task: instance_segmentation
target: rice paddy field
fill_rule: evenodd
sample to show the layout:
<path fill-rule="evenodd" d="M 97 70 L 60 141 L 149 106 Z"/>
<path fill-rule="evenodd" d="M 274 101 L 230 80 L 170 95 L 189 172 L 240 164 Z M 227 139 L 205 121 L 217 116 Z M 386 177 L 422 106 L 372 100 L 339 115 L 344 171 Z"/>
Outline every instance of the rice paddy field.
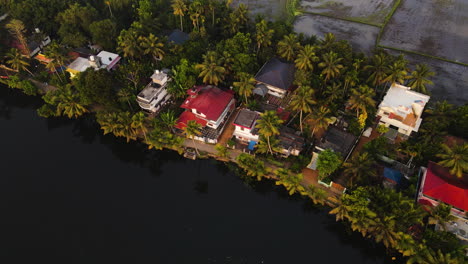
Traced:
<path fill-rule="evenodd" d="M 417 52 L 468 64 L 468 1 L 464 0 L 407 0 L 402 2 L 401 6 L 395 12 L 384 29 L 382 37 L 379 44 L 384 46 L 393 47 L 405 50 Z"/>
<path fill-rule="evenodd" d="M 297 7 L 301 14 L 296 17 L 293 25 L 296 32 L 308 35 L 316 35 L 319 39 L 329 32 L 335 34 L 338 39 L 348 40 L 355 50 L 369 55 L 377 47 L 385 48 L 389 53 L 396 55 L 403 54 L 409 60 L 411 66 L 421 63 L 427 64 L 437 74 L 433 79 L 434 85 L 428 87 L 434 100 L 446 100 L 455 104 L 465 104 L 468 100 L 468 38 L 468 0 L 336 0 L 332 1 L 324 0 L 301 0 Z M 261 14 L 266 18 L 271 20 L 286 17 L 286 7 L 288 0 L 240 0 L 234 1 L 235 5 L 242 3 L 247 4 L 252 15 Z"/>
<path fill-rule="evenodd" d="M 345 19 L 372 24 L 379 26 L 383 24 L 386 16 L 389 15 L 394 5 L 396 4 L 397 0 L 337 0 L 333 1 L 323 0 L 302 0 L 300 6 L 301 10 L 308 13 L 325 15 L 341 19 Z"/>

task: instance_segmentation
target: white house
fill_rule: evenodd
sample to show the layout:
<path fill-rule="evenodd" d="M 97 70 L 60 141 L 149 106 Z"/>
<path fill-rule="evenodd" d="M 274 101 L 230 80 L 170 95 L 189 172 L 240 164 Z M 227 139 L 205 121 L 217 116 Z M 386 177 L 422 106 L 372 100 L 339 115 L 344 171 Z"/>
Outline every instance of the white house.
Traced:
<path fill-rule="evenodd" d="M 262 67 L 256 75 L 255 79 L 258 83 L 263 84 L 268 88 L 268 94 L 278 97 L 283 98 L 287 93 L 293 86 L 295 67 L 293 63 L 284 62 L 277 58 L 272 58 L 262 66 Z"/>
<path fill-rule="evenodd" d="M 425 106 L 429 100 L 430 96 L 413 91 L 408 87 L 397 84 L 393 84 L 388 91 L 380 104 L 376 115 L 380 118 L 379 123 L 396 130 L 401 134 L 408 136 L 413 132 L 417 132 L 422 122 L 421 116 Z"/>
<path fill-rule="evenodd" d="M 140 107 L 145 110 L 153 113 L 158 111 L 172 96 L 167 92 L 167 85 L 171 80 L 167 73 L 163 71 L 156 70 L 151 77 L 152 81 L 139 93 L 137 97 L 137 101 Z"/>
<path fill-rule="evenodd" d="M 29 38 L 32 40 L 27 43 L 30 53 L 30 57 L 33 57 L 41 51 L 45 46 L 49 45 L 51 41 L 50 37 L 43 34 L 41 32 L 39 28 L 35 28 L 35 30 L 34 34 Z"/>
<path fill-rule="evenodd" d="M 83 72 L 87 69 L 91 67 L 96 70 L 103 69 L 110 71 L 116 68 L 119 61 L 120 61 L 121 57 L 117 54 L 105 51 L 101 51 L 96 55 L 92 55 L 87 58 L 79 57 L 74 60 L 71 64 L 67 66 L 67 70 L 71 75 L 72 78 L 76 76 L 78 73 Z"/>
<path fill-rule="evenodd" d="M 239 111 L 239 112 L 236 118 L 233 123 L 235 129 L 233 135 L 239 140 L 243 141 L 248 142 L 252 141 L 257 142 L 259 141 L 258 129 L 255 128 L 256 122 L 260 115 L 260 113 L 258 112 L 247 109 L 243 109 Z"/>

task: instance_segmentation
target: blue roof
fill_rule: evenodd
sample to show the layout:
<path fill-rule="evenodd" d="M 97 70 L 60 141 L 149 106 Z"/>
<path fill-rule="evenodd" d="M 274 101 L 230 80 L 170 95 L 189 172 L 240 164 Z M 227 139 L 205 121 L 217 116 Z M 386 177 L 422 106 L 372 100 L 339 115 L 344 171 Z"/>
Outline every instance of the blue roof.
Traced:
<path fill-rule="evenodd" d="M 386 167 L 384 167 L 384 177 L 389 180 L 396 183 L 397 184 L 401 183 L 402 177 L 403 176 L 402 173 L 396 170 Z"/>
<path fill-rule="evenodd" d="M 253 151 L 254 150 L 254 146 L 258 143 L 254 141 L 250 141 L 248 147 L 248 149 Z"/>

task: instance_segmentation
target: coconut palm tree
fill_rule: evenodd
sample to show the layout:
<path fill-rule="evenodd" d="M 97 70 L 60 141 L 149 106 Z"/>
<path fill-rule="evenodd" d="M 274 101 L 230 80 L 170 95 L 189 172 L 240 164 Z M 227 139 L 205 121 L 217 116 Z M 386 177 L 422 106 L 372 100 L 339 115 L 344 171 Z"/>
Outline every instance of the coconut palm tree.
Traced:
<path fill-rule="evenodd" d="M 309 185 L 305 190 L 304 196 L 305 195 L 306 195 L 311 199 L 314 204 L 319 204 L 324 205 L 326 201 L 327 195 L 328 197 L 327 191 L 319 187 L 313 185 Z"/>
<path fill-rule="evenodd" d="M 303 178 L 303 174 L 291 174 L 289 170 L 282 168 L 280 168 L 275 172 L 277 177 L 280 179 L 275 182 L 276 185 L 283 185 L 286 189 L 288 191 L 289 195 L 292 195 L 297 192 L 301 193 L 305 193 L 305 189 L 300 183 Z"/>
<path fill-rule="evenodd" d="M 314 67 L 313 63 L 318 61 L 319 57 L 315 55 L 315 47 L 311 45 L 304 45 L 306 46 L 300 48 L 298 53 L 297 58 L 294 62 L 295 62 L 296 68 L 306 71 L 313 71 Z"/>
<path fill-rule="evenodd" d="M 428 93 L 426 85 L 431 85 L 434 83 L 428 79 L 436 74 L 430 70 L 429 67 L 425 64 L 420 64 L 418 65 L 417 65 L 415 70 L 411 72 L 411 75 L 407 78 L 409 79 L 408 86 L 412 88 L 414 90 L 421 93 L 428 94 Z"/>
<path fill-rule="evenodd" d="M 339 63 L 342 61 L 342 58 L 339 58 L 337 53 L 336 53 L 332 51 L 322 55 L 322 62 L 319 63 L 318 66 L 323 69 L 321 73 L 322 75 L 326 75 L 324 81 L 326 82 L 332 78 L 334 78 L 338 77 L 343 66 L 343 65 Z"/>
<path fill-rule="evenodd" d="M 359 110 L 360 110 L 365 113 L 367 113 L 367 109 L 371 107 L 375 107 L 376 101 L 372 98 L 376 95 L 375 94 L 374 90 L 370 88 L 366 85 L 362 85 L 355 89 L 351 89 L 351 95 L 348 102 L 349 102 L 350 106 L 351 109 L 355 109 L 357 112 L 357 117 L 359 117 Z"/>
<path fill-rule="evenodd" d="M 338 81 L 338 82 L 333 81 L 331 84 L 332 85 L 328 85 L 323 92 L 323 95 L 327 96 L 327 99 L 326 99 L 328 103 L 334 102 L 338 99 L 343 97 L 344 90 L 342 88 L 341 82 Z"/>
<path fill-rule="evenodd" d="M 30 52 L 25 35 L 26 31 L 26 29 L 22 21 L 17 19 L 13 19 L 8 23 L 5 26 L 9 32 L 16 38 L 21 45 L 24 50 L 26 54 L 26 57 L 30 58 Z"/>
<path fill-rule="evenodd" d="M 268 173 L 268 169 L 265 165 L 263 161 L 255 158 L 255 157 L 250 155 L 246 153 L 241 153 L 236 159 L 237 162 L 239 166 L 240 167 L 246 172 L 248 176 L 255 177 L 260 181 L 262 178 L 264 176 Z"/>
<path fill-rule="evenodd" d="M 259 23 L 256 24 L 256 32 L 255 36 L 257 45 L 257 54 L 262 47 L 267 47 L 271 46 L 273 37 L 274 31 L 273 29 L 269 29 L 267 23 L 263 18 Z"/>
<path fill-rule="evenodd" d="M 233 83 L 234 88 L 239 95 L 245 99 L 245 103 L 248 104 L 248 97 L 252 95 L 253 91 L 256 82 L 252 75 L 243 72 L 238 74 L 239 78 L 239 81 Z"/>
<path fill-rule="evenodd" d="M 52 63 L 63 68 L 66 58 L 64 49 L 55 41 L 52 41 L 45 49 L 45 53 L 44 51 L 45 56 L 51 59 L 51 63 Z M 52 68 L 52 65 L 48 66 Z M 54 70 L 57 74 L 58 75 L 57 71 Z"/>
<path fill-rule="evenodd" d="M 439 203 L 436 207 L 432 207 L 430 211 L 430 215 L 428 223 L 431 224 L 439 224 L 442 229 L 446 231 L 446 223 L 447 223 L 456 219 L 451 213 L 452 206 L 443 204 L 444 203 Z"/>
<path fill-rule="evenodd" d="M 174 111 L 170 110 L 167 111 L 162 113 L 161 113 L 159 117 L 163 125 L 171 131 L 173 132 L 174 131 L 174 127 L 177 123 L 177 118 Z"/>
<path fill-rule="evenodd" d="M 216 144 L 215 147 L 216 152 L 217 150 L 217 156 L 223 159 L 228 159 L 229 157 L 229 152 L 226 146 L 220 144 Z"/>
<path fill-rule="evenodd" d="M 464 263 L 464 261 L 463 256 L 452 256 L 451 253 L 443 253 L 439 248 L 436 253 L 435 251 L 427 247 L 421 250 L 418 250 L 417 254 L 413 256 L 408 259 L 407 264 L 414 264 L 412 263 L 421 264 L 457 264 Z"/>
<path fill-rule="evenodd" d="M 382 218 L 376 218 L 371 227 L 371 234 L 374 238 L 377 243 L 382 242 L 386 248 L 395 248 L 400 238 L 400 236 L 396 230 L 395 226 L 396 224 L 395 216 L 385 216 Z"/>
<path fill-rule="evenodd" d="M 310 113 L 312 110 L 311 106 L 317 102 L 313 99 L 314 90 L 310 87 L 306 86 L 303 86 L 298 89 L 295 92 L 291 99 L 290 105 L 291 107 L 294 111 L 299 111 L 300 113 L 300 128 L 301 134 L 303 131 L 303 113 Z"/>
<path fill-rule="evenodd" d="M 119 134 L 120 128 L 121 125 L 117 122 L 118 116 L 117 112 L 106 113 L 104 112 L 98 112 L 96 115 L 97 121 L 100 125 L 100 126 L 103 131 L 104 135 L 111 133 L 115 135 Z"/>
<path fill-rule="evenodd" d="M 132 117 L 133 117 L 130 112 L 119 112 L 117 115 L 117 122 L 119 125 L 118 129 L 116 136 L 125 137 L 128 143 L 131 140 L 135 140 L 137 135 L 137 130 L 136 130 L 134 125 L 132 125 L 133 123 Z"/>
<path fill-rule="evenodd" d="M 55 92 L 55 97 L 57 98 L 51 100 L 56 100 L 57 103 L 56 108 L 56 115 L 58 116 L 65 115 L 69 118 L 77 118 L 88 112 L 85 106 L 80 101 L 80 96 L 76 93 L 74 93 L 69 85 L 68 85 Z"/>
<path fill-rule="evenodd" d="M 145 143 L 147 141 L 147 137 L 146 135 L 148 131 L 148 129 L 145 124 L 146 117 L 145 116 L 143 112 L 138 112 L 131 117 L 131 127 L 136 131 L 143 133 L 145 139 Z"/>
<path fill-rule="evenodd" d="M 321 48 L 321 49 L 326 50 L 328 51 L 332 46 L 335 43 L 336 39 L 335 35 L 332 33 L 326 33 L 323 40 L 320 42 Z"/>
<path fill-rule="evenodd" d="M 330 109 L 324 106 L 320 106 L 320 107 L 315 109 L 312 113 L 307 119 L 310 124 L 314 126 L 313 130 L 312 131 L 311 137 L 313 137 L 316 130 L 317 129 L 325 128 L 330 124 L 331 120 L 330 116 L 331 112 Z"/>
<path fill-rule="evenodd" d="M 296 55 L 297 50 L 300 48 L 300 44 L 295 34 L 288 34 L 290 35 L 285 35 L 282 40 L 278 42 L 277 47 L 277 52 L 279 56 L 289 61 L 293 61 Z"/>
<path fill-rule="evenodd" d="M 185 12 L 188 10 L 186 5 L 184 1 L 182 0 L 172 0 L 172 2 L 171 6 L 173 9 L 173 14 L 180 17 L 180 26 L 182 32 L 183 30 L 183 17 L 185 16 Z"/>
<path fill-rule="evenodd" d="M 280 119 L 275 111 L 267 111 L 263 113 L 262 113 L 260 118 L 257 122 L 256 128 L 260 129 L 259 130 L 259 134 L 267 139 L 267 143 L 269 148 L 270 153 L 273 154 L 273 151 L 271 147 L 270 141 L 270 137 L 281 134 L 280 133 L 279 129 L 280 125 L 284 122 Z"/>
<path fill-rule="evenodd" d="M 203 79 L 203 83 L 208 84 L 212 84 L 216 85 L 221 81 L 224 79 L 224 75 L 226 71 L 224 67 L 220 66 L 219 63 L 216 52 L 214 51 L 209 51 L 203 56 L 204 60 L 202 64 L 197 64 L 194 69 L 200 70 L 200 73 L 198 77 L 202 77 Z"/>
<path fill-rule="evenodd" d="M 408 62 L 401 57 L 399 59 L 392 64 L 388 66 L 387 71 L 388 71 L 386 77 L 381 81 L 390 84 L 386 86 L 389 87 L 393 84 L 395 83 L 404 84 L 405 80 L 408 79 L 408 73 L 406 69 L 407 63 Z M 382 94 L 381 92 L 380 98 L 382 98 L 385 93 L 386 89 L 382 89 Z"/>
<path fill-rule="evenodd" d="M 388 71 L 387 64 L 387 57 L 384 53 L 380 53 L 378 54 L 374 54 L 372 58 L 372 63 L 363 67 L 364 71 L 367 71 L 371 73 L 367 81 L 371 83 L 374 87 L 376 87 L 382 83 L 386 76 L 386 72 Z"/>
<path fill-rule="evenodd" d="M 165 54 L 164 49 L 163 51 L 164 43 L 160 42 L 158 37 L 157 37 L 151 33 L 150 33 L 148 37 L 140 36 L 139 39 L 140 45 L 144 54 L 147 55 L 151 55 L 156 62 L 162 60 Z"/>
<path fill-rule="evenodd" d="M 344 194 L 338 205 L 330 211 L 329 210 L 329 214 L 334 214 L 336 218 L 336 221 L 344 221 L 345 219 L 347 220 L 351 218 L 351 213 L 352 209 L 351 206 L 346 203 L 344 199 L 346 195 L 347 194 Z"/>
<path fill-rule="evenodd" d="M 26 57 L 20 53 L 17 49 L 13 48 L 11 48 L 9 52 L 6 54 L 6 58 L 7 58 L 6 62 L 10 67 L 16 71 L 25 71 L 32 75 L 33 77 L 33 74 L 28 70 L 28 66 L 30 65 L 24 58 Z"/>
<path fill-rule="evenodd" d="M 201 134 L 201 130 L 202 126 L 194 120 L 190 120 L 186 125 L 184 128 L 184 133 L 185 133 L 187 137 L 192 139 L 193 145 L 198 155 L 200 155 L 194 139 L 195 137 Z"/>
<path fill-rule="evenodd" d="M 135 102 L 136 98 L 135 94 L 128 88 L 121 88 L 117 93 L 117 99 L 118 101 L 123 103 L 127 103 L 130 109 L 131 110 L 133 111 L 132 103 L 130 102 Z"/>
<path fill-rule="evenodd" d="M 451 174 L 459 178 L 462 178 L 464 173 L 468 173 L 468 143 L 463 144 L 454 146 L 451 148 L 445 144 L 441 144 L 442 149 L 444 153 L 436 154 L 437 157 L 441 158 L 441 161 L 438 162 L 438 164 L 445 167 L 449 169 Z"/>
<path fill-rule="evenodd" d="M 138 41 L 139 37 L 137 32 L 134 30 L 131 29 L 127 30 L 122 30 L 117 40 L 118 44 L 118 46 L 117 50 L 121 52 L 123 52 L 124 57 L 128 57 L 132 58 L 139 57 L 141 52 L 141 48 Z"/>
<path fill-rule="evenodd" d="M 377 176 L 374 168 L 375 162 L 370 156 L 368 152 L 364 152 L 359 155 L 356 155 L 351 159 L 343 165 L 345 169 L 344 169 L 343 173 L 349 177 L 348 182 L 349 186 L 353 187 L 356 181 L 360 181 L 364 179 Z"/>

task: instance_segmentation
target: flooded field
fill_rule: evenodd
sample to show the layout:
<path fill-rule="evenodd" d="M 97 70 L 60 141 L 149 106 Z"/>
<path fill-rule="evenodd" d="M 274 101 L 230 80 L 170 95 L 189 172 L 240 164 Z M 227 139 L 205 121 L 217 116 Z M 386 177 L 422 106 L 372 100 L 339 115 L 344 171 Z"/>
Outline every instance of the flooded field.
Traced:
<path fill-rule="evenodd" d="M 468 102 L 468 67 L 426 57 L 404 53 L 406 59 L 410 60 L 410 66 L 413 70 L 416 64 L 427 64 L 436 74 L 432 79 L 434 85 L 427 87 L 432 97 L 431 101 L 435 101 L 446 100 L 454 104 L 461 105 Z M 400 53 L 389 51 L 390 54 L 399 55 Z"/>
<path fill-rule="evenodd" d="M 247 5 L 250 13 L 254 19 L 257 14 L 264 16 L 266 20 L 271 20 L 284 19 L 286 16 L 286 6 L 287 0 L 241 0 L 237 1 L 233 1 L 233 6 L 237 6 L 241 3 Z"/>
<path fill-rule="evenodd" d="M 301 3 L 301 8 L 304 12 L 308 12 L 327 15 L 338 18 L 351 19 L 368 23 L 379 25 L 383 23 L 385 18 L 390 12 L 397 1 L 395 0 L 337 0 L 333 1 L 323 0 L 303 0 Z"/>
<path fill-rule="evenodd" d="M 380 43 L 382 45 L 431 55 L 459 62 L 468 63 L 468 1 L 464 0 L 436 0 L 432 1 L 422 0 L 408 0 L 402 2 L 401 6 L 398 8 L 385 28 Z"/>
<path fill-rule="evenodd" d="M 342 40 L 348 40 L 354 49 L 363 52 L 368 55 L 373 50 L 379 29 L 378 27 L 371 26 L 363 24 L 345 21 L 317 15 L 305 14 L 296 18 L 294 25 L 294 30 L 299 33 L 303 33 L 308 36 L 315 35 L 322 39 L 325 34 L 330 32 L 336 35 L 337 39 Z"/>

